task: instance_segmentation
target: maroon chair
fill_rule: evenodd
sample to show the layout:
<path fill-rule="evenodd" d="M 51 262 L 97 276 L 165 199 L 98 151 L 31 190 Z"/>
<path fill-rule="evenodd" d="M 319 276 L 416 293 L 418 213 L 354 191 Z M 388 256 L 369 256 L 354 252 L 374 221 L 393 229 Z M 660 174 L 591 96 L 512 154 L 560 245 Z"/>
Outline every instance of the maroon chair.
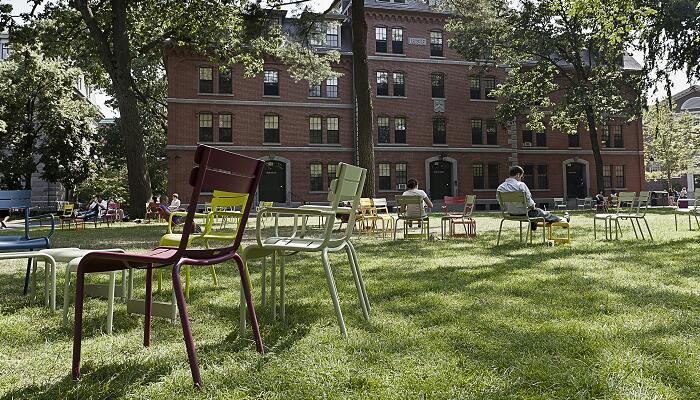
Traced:
<path fill-rule="evenodd" d="M 252 300 L 249 278 L 241 257 L 238 252 L 255 193 L 259 183 L 264 163 L 258 160 L 204 145 L 199 145 L 195 154 L 195 164 L 190 175 L 189 182 L 193 187 L 181 241 L 178 247 L 168 247 L 162 246 L 145 253 L 126 253 L 92 252 L 83 257 L 77 269 L 72 375 L 74 379 L 80 378 L 80 365 L 84 286 L 84 277 L 86 273 L 120 270 L 126 267 L 146 269 L 145 319 L 144 324 L 144 346 L 150 346 L 150 324 L 152 313 L 152 283 L 153 269 L 172 265 L 173 284 L 193 379 L 198 388 L 202 385 L 187 309 L 180 278 L 180 270 L 182 265 L 211 265 L 234 259 L 237 263 L 248 308 L 257 351 L 264 354 L 263 345 Z M 188 237 L 194 226 L 193 221 L 197 206 L 197 200 L 203 187 L 212 190 L 216 189 L 247 196 L 235 241 L 228 247 L 211 249 L 187 249 Z"/>

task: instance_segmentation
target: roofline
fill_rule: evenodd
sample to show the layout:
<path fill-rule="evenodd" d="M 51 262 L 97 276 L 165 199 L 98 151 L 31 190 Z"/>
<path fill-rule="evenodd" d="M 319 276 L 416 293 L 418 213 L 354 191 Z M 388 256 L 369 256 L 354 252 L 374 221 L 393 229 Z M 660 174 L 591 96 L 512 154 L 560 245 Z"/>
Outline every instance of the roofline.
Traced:
<path fill-rule="evenodd" d="M 676 100 L 677 99 L 693 92 L 700 92 L 700 85 L 692 85 L 687 88 L 686 89 L 671 96 L 672 100 Z"/>

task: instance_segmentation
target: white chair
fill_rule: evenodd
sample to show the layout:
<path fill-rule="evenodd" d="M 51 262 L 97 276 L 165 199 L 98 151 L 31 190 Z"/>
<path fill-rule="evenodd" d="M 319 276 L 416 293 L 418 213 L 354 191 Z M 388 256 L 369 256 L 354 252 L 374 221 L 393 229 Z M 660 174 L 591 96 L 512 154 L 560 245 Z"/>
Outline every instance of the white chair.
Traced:
<path fill-rule="evenodd" d="M 688 208 L 681 208 L 677 207 L 674 211 L 675 228 L 678 232 L 678 215 L 687 215 L 688 217 L 689 230 L 693 231 L 692 222 L 692 218 L 694 217 L 699 230 L 700 228 L 700 222 L 698 218 L 700 215 L 700 199 L 696 199 L 692 201 L 688 201 Z"/>
<path fill-rule="evenodd" d="M 654 241 L 648 222 L 645 217 L 647 209 L 650 203 L 651 195 L 650 191 L 640 191 L 636 204 L 632 206 L 631 212 L 627 213 L 621 213 L 614 217 L 621 220 L 630 220 L 636 237 L 638 240 L 640 235 L 643 240 L 645 239 L 644 232 L 640 224 L 640 220 L 644 221 L 650 240 Z M 639 236 L 637 232 L 637 226 L 639 230 Z M 637 225 L 635 228 L 635 221 Z"/>
<path fill-rule="evenodd" d="M 564 199 L 565 198 L 553 198 L 554 206 L 555 210 L 565 210 L 567 209 L 567 205 Z"/>
<path fill-rule="evenodd" d="M 619 222 L 618 214 L 631 214 L 634 207 L 636 196 L 635 192 L 622 192 L 618 194 L 620 195 L 613 198 L 613 203 L 608 209 L 613 212 L 603 213 L 596 213 L 594 217 L 594 239 L 597 239 L 597 226 L 596 222 L 599 220 L 604 220 L 605 240 L 612 240 L 612 236 L 613 222 L 615 227 L 615 240 L 618 240 L 618 231 L 620 236 L 622 236 L 622 231 Z"/>

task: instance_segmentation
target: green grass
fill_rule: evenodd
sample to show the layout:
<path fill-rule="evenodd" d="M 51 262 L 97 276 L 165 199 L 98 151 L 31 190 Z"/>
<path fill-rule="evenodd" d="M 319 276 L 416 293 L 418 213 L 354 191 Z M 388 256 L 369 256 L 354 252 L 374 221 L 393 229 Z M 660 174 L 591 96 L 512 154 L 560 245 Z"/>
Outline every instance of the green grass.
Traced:
<path fill-rule="evenodd" d="M 105 301 L 98 299 L 87 300 L 83 345 L 83 379 L 74 383 L 70 377 L 72 330 L 61 326 L 61 312 L 31 304 L 21 294 L 24 261 L 3 261 L 0 273 L 0 398 L 262 398 L 285 399 L 329 398 L 530 399 L 700 399 L 700 293 L 699 275 L 700 233 L 688 231 L 686 218 L 676 233 L 671 214 L 656 213 L 648 216 L 657 241 L 636 241 L 629 225 L 624 225 L 624 239 L 616 242 L 593 241 L 591 214 L 574 214 L 573 244 L 551 247 L 518 245 L 516 223 L 507 224 L 502 246 L 495 248 L 498 220 L 494 214 L 477 216 L 479 236 L 475 239 L 389 241 L 363 236 L 355 240 L 372 308 L 370 322 L 364 322 L 346 259 L 340 254 L 331 257 L 348 331 L 347 341 L 339 333 L 319 257 L 294 256 L 287 262 L 287 325 L 271 320 L 270 309 L 257 308 L 267 355 L 258 355 L 250 338 L 238 339 L 238 274 L 231 264 L 218 267 L 221 283 L 215 288 L 206 269 L 195 270 L 189 307 L 205 387 L 201 392 L 193 389 L 180 325 L 154 318 L 152 347 L 142 348 L 142 317 L 127 314 L 123 303 L 116 305 L 113 335 L 104 335 Z M 140 250 L 156 246 L 164 225 L 124 226 L 55 233 L 53 246 L 112 247 Z M 251 265 L 256 305 L 260 303 L 258 263 Z M 143 293 L 143 273 L 135 283 Z M 62 288 L 63 274 L 59 271 L 58 284 Z M 62 304 L 61 290 L 56 303 Z"/>

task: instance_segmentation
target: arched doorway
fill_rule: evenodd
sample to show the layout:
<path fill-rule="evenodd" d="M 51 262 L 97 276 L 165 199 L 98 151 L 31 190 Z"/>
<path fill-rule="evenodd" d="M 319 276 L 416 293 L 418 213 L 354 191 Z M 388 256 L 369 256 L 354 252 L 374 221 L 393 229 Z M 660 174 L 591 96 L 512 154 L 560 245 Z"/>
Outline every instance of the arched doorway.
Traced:
<path fill-rule="evenodd" d="M 429 183 L 430 197 L 433 199 L 441 199 L 445 196 L 452 196 L 453 192 L 453 185 L 452 187 L 453 178 L 452 174 L 453 166 L 452 162 L 444 160 L 434 160 L 429 163 Z"/>
<path fill-rule="evenodd" d="M 578 162 L 569 162 L 565 164 L 566 170 L 566 195 L 567 199 L 573 198 L 578 199 L 587 197 L 588 192 L 587 171 L 586 164 Z"/>
<path fill-rule="evenodd" d="M 277 203 L 287 203 L 287 184 L 288 166 L 286 162 L 275 159 L 269 159 L 265 161 L 265 165 L 259 186 L 259 201 L 271 201 Z"/>

